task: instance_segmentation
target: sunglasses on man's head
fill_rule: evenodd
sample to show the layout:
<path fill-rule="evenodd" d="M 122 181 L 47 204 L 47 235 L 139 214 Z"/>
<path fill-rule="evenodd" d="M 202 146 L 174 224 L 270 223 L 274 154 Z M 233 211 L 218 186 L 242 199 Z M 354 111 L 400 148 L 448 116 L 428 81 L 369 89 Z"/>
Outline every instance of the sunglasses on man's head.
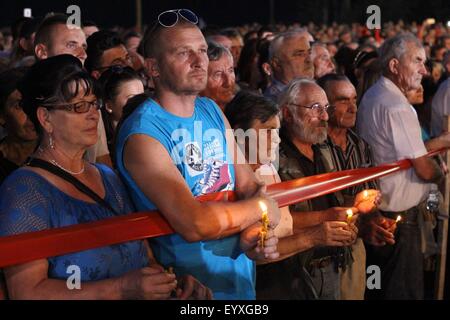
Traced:
<path fill-rule="evenodd" d="M 171 10 L 168 10 L 163 12 L 158 15 L 158 23 L 165 27 L 172 27 L 176 25 L 178 21 L 180 16 L 187 21 L 193 24 L 197 24 L 199 20 L 196 14 L 191 11 L 187 9 L 175 9 Z"/>

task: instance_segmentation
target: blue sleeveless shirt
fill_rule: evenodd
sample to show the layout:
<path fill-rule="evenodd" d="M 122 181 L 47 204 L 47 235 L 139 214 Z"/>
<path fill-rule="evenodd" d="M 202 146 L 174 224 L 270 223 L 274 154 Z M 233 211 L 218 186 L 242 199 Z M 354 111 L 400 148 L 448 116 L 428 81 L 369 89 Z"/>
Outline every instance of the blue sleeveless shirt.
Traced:
<path fill-rule="evenodd" d="M 124 166 L 123 159 L 124 146 L 128 138 L 134 134 L 143 134 L 158 140 L 166 149 L 194 196 L 235 189 L 235 174 L 225 137 L 225 126 L 221 111 L 213 101 L 207 98 L 196 98 L 193 116 L 185 118 L 176 116 L 168 112 L 152 99 L 148 99 L 135 110 L 124 122 L 118 134 L 116 149 L 116 160 L 118 169 L 130 191 L 132 199 L 139 211 L 157 210 L 155 206 L 138 187 Z M 239 248 L 239 234 L 231 236 L 222 239 L 189 243 L 178 234 L 174 234 L 151 239 L 152 248 L 158 262 L 166 267 L 173 266 L 177 275 L 191 274 L 212 290 L 215 299 L 255 299 L 255 265 Z"/>

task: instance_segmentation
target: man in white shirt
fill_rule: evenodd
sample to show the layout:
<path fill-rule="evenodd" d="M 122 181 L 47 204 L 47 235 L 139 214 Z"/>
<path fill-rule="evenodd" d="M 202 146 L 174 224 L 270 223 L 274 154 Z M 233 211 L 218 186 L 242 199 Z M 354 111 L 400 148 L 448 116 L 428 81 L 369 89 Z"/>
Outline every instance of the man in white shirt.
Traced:
<path fill-rule="evenodd" d="M 437 183 L 442 177 L 442 173 L 438 165 L 431 159 L 426 156 L 427 151 L 450 146 L 450 140 L 447 134 L 427 141 L 425 145 L 421 138 L 421 128 L 415 111 L 406 98 L 406 91 L 419 88 L 423 76 L 427 73 L 424 64 L 426 60 L 425 51 L 417 38 L 410 34 L 402 34 L 386 41 L 380 49 L 380 64 L 384 75 L 364 94 L 358 112 L 357 127 L 361 137 L 368 142 L 372 150 L 375 164 L 389 163 L 403 159 L 411 159 L 412 168 L 380 179 L 380 188 L 384 199 L 379 207 L 388 220 L 401 215 L 405 222 L 397 224 L 396 243 L 375 249 L 373 257 L 375 262 L 381 269 L 382 275 L 381 285 L 382 289 L 378 290 L 379 298 L 390 299 L 423 299 L 423 257 L 420 245 L 420 231 L 417 223 L 418 207 L 427 199 L 432 181 Z"/>

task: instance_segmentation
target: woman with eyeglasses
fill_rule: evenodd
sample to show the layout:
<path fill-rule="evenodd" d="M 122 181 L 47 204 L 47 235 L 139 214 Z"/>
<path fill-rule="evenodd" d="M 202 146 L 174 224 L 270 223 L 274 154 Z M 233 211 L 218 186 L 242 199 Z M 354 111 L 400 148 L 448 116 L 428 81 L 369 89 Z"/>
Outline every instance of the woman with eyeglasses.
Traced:
<path fill-rule="evenodd" d="M 122 111 L 127 102 L 132 97 L 144 93 L 144 87 L 140 76 L 131 67 L 113 66 L 104 72 L 98 81 L 96 95 L 104 104 L 105 108 L 102 109 L 102 116 L 106 133 L 108 146 L 111 155 L 114 154 L 113 143 L 115 133 L 117 125 L 122 116 Z"/>
<path fill-rule="evenodd" d="M 82 158 L 87 148 L 96 143 L 100 104 L 93 93 L 92 79 L 83 69 L 78 59 L 69 55 L 60 55 L 40 61 L 31 68 L 20 85 L 23 109 L 35 126 L 39 137 L 39 145 L 28 165 L 15 171 L 5 180 L 0 189 L 0 236 L 5 236 L 96 221 L 132 212 L 133 208 L 124 186 L 116 174 L 105 165 L 89 163 Z M 8 267 L 4 270 L 9 296 L 13 299 L 168 299 L 174 291 L 178 298 L 210 298 L 210 291 L 189 276 L 177 280 L 174 274 L 166 273 L 162 267 L 154 263 L 146 241 L 133 241 L 39 260 Z M 81 289 L 69 290 L 66 281 L 73 274 L 68 267 L 80 270 Z M 79 191 L 76 186 L 83 184 L 93 193 Z M 75 178 L 78 182 L 69 182 L 68 176 Z"/>

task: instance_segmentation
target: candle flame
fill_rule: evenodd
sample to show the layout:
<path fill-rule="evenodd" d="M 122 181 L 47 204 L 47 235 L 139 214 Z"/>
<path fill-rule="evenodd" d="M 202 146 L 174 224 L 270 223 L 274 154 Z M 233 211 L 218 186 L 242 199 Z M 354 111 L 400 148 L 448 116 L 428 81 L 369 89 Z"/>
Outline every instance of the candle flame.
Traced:
<path fill-rule="evenodd" d="M 348 209 L 346 210 L 347 218 L 347 223 L 350 223 L 353 215 L 352 209 Z"/>
<path fill-rule="evenodd" d="M 403 218 L 399 215 L 398 214 L 396 221 L 396 223 L 400 222 L 402 219 Z"/>
<path fill-rule="evenodd" d="M 348 220 L 349 219 L 353 216 L 353 214 L 352 209 L 347 209 L 346 212 Z"/>
<path fill-rule="evenodd" d="M 368 196 L 368 191 L 366 190 L 365 189 L 363 194 L 364 198 L 367 198 Z"/>
<path fill-rule="evenodd" d="M 267 214 L 267 208 L 266 204 L 262 201 L 259 201 L 259 205 L 264 215 L 264 213 Z"/>

